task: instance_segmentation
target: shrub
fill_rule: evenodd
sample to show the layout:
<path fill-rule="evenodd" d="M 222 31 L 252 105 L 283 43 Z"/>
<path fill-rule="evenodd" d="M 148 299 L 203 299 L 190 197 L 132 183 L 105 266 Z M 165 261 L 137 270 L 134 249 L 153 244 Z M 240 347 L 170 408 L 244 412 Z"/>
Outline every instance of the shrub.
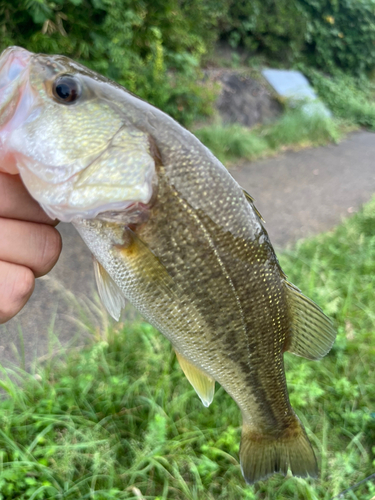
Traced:
<path fill-rule="evenodd" d="M 353 74 L 369 70 L 375 66 L 375 0 L 297 0 L 308 14 L 309 18 L 305 35 L 307 57 L 312 65 L 331 72 L 337 67 Z"/>
<path fill-rule="evenodd" d="M 231 45 L 235 47 L 240 44 L 253 51 L 262 51 L 282 61 L 291 59 L 303 49 L 305 27 L 307 19 L 304 11 L 299 2 L 287 0 L 254 0 L 250 2 L 243 0 L 241 1 L 232 1 L 229 9 L 228 22 L 222 25 L 222 35 L 228 38 Z"/>
<path fill-rule="evenodd" d="M 66 55 L 117 81 L 141 97 L 151 102 L 185 123 L 196 117 L 209 111 L 213 96 L 196 83 L 198 76 L 197 72 L 202 57 L 214 43 L 216 32 L 208 28 L 216 23 L 217 11 L 213 10 L 211 16 L 208 1 L 194 0 L 189 3 L 192 16 L 187 14 L 188 5 L 177 0 L 145 0 L 138 2 L 127 0 L 57 0 L 53 3 L 46 0 L 22 0 L 18 3 L 11 0 L 0 0 L 0 29 L 2 34 L 0 42 L 0 50 L 10 45 L 20 45 L 34 52 L 57 53 Z"/>
<path fill-rule="evenodd" d="M 312 66 L 332 72 L 336 67 L 353 74 L 370 70 L 375 66 L 375 0 L 264 0 L 240 1 L 230 0 L 228 22 L 222 24 L 221 35 L 235 47 L 241 45 L 251 50 L 263 52 L 279 61 L 294 61 L 304 59 Z"/>
<path fill-rule="evenodd" d="M 335 70 L 334 76 L 328 77 L 319 71 L 309 68 L 304 67 L 303 71 L 307 75 L 318 94 L 335 116 L 349 121 L 354 124 L 375 129 L 375 104 L 374 100 L 375 92 L 375 84 L 371 82 L 363 76 L 354 77 Z"/>

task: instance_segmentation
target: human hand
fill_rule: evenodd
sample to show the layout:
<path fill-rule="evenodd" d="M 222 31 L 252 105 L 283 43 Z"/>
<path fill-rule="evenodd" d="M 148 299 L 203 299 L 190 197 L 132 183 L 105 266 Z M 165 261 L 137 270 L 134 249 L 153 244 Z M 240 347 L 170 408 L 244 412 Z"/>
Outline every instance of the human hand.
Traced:
<path fill-rule="evenodd" d="M 54 227 L 59 222 L 50 219 L 35 200 L 30 196 L 18 175 L 11 175 L 0 172 L 0 324 L 6 322 L 18 313 L 26 303 L 34 290 L 35 278 L 42 276 L 50 271 L 56 263 L 60 253 L 62 245 L 60 235 Z"/>

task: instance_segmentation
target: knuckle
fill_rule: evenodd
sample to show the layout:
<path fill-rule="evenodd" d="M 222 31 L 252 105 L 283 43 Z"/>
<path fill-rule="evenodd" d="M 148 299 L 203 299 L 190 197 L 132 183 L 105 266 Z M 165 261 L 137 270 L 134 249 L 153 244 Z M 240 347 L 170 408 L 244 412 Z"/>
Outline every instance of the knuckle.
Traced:
<path fill-rule="evenodd" d="M 62 247 L 62 242 L 60 234 L 57 230 L 49 226 L 44 226 L 41 236 L 40 246 L 39 265 L 38 267 L 40 275 L 47 273 L 55 264 L 60 254 Z"/>
<path fill-rule="evenodd" d="M 15 267 L 11 266 L 8 273 L 5 281 L 7 285 L 5 288 L 5 296 L 2 297 L 0 311 L 0 323 L 4 323 L 16 315 L 20 311 L 31 295 L 34 289 L 35 281 L 34 274 L 29 268 L 20 266 Z"/>
<path fill-rule="evenodd" d="M 20 266 L 17 275 L 14 286 L 13 293 L 13 298 L 15 302 L 20 303 L 24 303 L 29 297 L 34 290 L 35 280 L 33 273 L 30 269 L 26 267 Z"/>

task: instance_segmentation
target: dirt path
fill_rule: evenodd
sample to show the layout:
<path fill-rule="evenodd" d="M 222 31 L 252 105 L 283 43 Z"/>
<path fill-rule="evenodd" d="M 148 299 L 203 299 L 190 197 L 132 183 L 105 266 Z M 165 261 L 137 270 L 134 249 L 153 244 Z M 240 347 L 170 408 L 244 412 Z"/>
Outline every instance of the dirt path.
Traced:
<path fill-rule="evenodd" d="M 350 136 L 340 144 L 296 152 L 287 153 L 272 159 L 251 163 L 245 163 L 230 172 L 236 179 L 255 199 L 256 205 L 266 221 L 266 228 L 275 247 L 281 248 L 293 243 L 298 239 L 330 229 L 356 210 L 375 193 L 375 133 L 360 132 Z M 60 224 L 59 229 L 63 236 L 64 249 L 59 262 L 47 278 L 39 279 L 33 296 L 27 305 L 16 318 L 4 325 L 0 325 L 0 362 L 17 361 L 29 367 L 34 357 L 43 357 L 71 342 L 77 345 L 84 344 L 85 334 L 78 321 L 87 322 L 87 317 L 91 318 L 94 329 L 100 318 L 100 312 L 93 312 L 90 303 L 95 295 L 91 257 L 89 252 L 71 225 Z M 79 312 L 74 296 L 80 301 L 81 307 Z"/>
<path fill-rule="evenodd" d="M 273 244 L 277 248 L 284 247 L 302 238 L 328 230 L 355 211 L 375 193 L 375 133 L 360 132 L 351 135 L 338 145 L 333 145 L 312 149 L 286 153 L 275 158 L 252 163 L 245 163 L 231 172 L 239 184 L 255 198 L 255 203 L 266 222 L 266 228 Z"/>

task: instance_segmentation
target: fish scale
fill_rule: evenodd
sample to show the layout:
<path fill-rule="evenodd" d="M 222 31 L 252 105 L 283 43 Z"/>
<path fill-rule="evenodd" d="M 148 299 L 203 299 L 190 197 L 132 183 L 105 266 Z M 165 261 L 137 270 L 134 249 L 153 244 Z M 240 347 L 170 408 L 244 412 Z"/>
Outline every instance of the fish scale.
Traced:
<path fill-rule="evenodd" d="M 317 475 L 316 459 L 304 429 L 290 405 L 283 364 L 283 354 L 286 350 L 309 359 L 318 359 L 329 352 L 336 334 L 330 321 L 317 306 L 288 281 L 280 266 L 251 196 L 243 191 L 220 162 L 190 133 L 165 114 L 126 91 L 123 87 L 64 57 L 30 53 L 14 46 L 0 56 L 0 165 L 10 173 L 20 173 L 26 187 L 50 216 L 74 224 L 94 256 L 94 268 L 100 297 L 111 315 L 118 320 L 126 298 L 173 344 L 181 367 L 206 407 L 212 402 L 216 380 L 239 405 L 243 419 L 240 453 L 241 468 L 246 481 L 251 484 L 276 472 L 304 477 Z"/>
<path fill-rule="evenodd" d="M 264 229 L 264 249 L 257 243 L 257 251 L 252 259 L 259 270 L 259 279 L 252 280 L 248 255 L 254 246 L 252 241 L 236 237 L 214 224 L 211 219 L 188 207 L 186 202 L 160 175 L 158 205 L 151 211 L 149 222 L 137 231 L 137 235 L 157 258 L 179 289 L 175 293 L 186 298 L 191 307 L 188 313 L 193 319 L 188 328 L 184 322 L 178 326 L 173 317 L 171 325 L 166 326 L 166 319 L 174 310 L 177 300 L 173 296 L 171 301 L 169 288 L 158 290 L 158 282 L 152 293 L 148 287 L 144 292 L 136 291 L 136 298 L 129 294 L 128 278 L 111 272 L 111 263 L 102 263 L 108 250 L 93 252 L 118 285 L 122 285 L 124 294 L 145 316 L 150 322 L 158 327 L 185 356 L 220 383 L 235 400 L 248 419 L 263 424 L 270 420 L 270 427 L 277 423 L 282 427 L 285 423 L 285 410 L 288 417 L 292 411 L 288 401 L 285 379 L 280 353 L 286 337 L 285 331 L 275 337 L 275 329 L 269 323 L 270 318 L 281 317 L 281 313 L 273 313 L 272 308 L 282 301 L 280 291 L 269 299 L 270 287 L 275 285 L 275 274 L 282 285 L 276 259 L 269 259 L 270 249 Z M 176 245 L 171 256 L 168 236 L 171 220 L 176 220 L 179 229 L 173 235 Z M 247 307 L 247 298 L 250 294 L 257 296 L 256 307 Z M 275 343 L 259 342 L 259 338 L 269 335 L 275 339 Z M 207 360 L 207 349 L 212 350 L 215 343 L 215 356 Z M 139 261 L 143 273 L 149 274 L 143 259 Z M 140 273 L 139 269 L 133 269 L 135 283 Z M 155 301 L 158 296 L 157 305 L 150 310 L 149 303 Z M 205 318 L 205 324 L 193 320 L 197 317 Z M 243 195 L 241 201 L 247 207 L 248 203 Z M 267 382 L 267 392 L 263 387 L 262 380 Z M 243 280 L 244 274 L 250 276 L 249 280 Z M 228 368 L 232 370 L 233 376 L 228 376 Z M 183 317 L 186 313 L 182 310 L 178 313 Z M 165 300 L 159 301 L 164 291 Z M 248 387 L 246 392 L 243 387 L 244 382 Z"/>

